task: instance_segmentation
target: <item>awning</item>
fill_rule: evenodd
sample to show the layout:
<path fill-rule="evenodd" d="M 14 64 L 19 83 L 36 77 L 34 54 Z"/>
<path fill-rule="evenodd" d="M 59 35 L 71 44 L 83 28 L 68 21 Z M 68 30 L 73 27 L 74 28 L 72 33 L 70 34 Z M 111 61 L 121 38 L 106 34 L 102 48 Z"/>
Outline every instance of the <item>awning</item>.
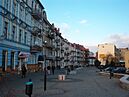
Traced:
<path fill-rule="evenodd" d="M 18 57 L 21 58 L 28 58 L 30 55 L 30 53 L 26 52 L 20 52 Z"/>

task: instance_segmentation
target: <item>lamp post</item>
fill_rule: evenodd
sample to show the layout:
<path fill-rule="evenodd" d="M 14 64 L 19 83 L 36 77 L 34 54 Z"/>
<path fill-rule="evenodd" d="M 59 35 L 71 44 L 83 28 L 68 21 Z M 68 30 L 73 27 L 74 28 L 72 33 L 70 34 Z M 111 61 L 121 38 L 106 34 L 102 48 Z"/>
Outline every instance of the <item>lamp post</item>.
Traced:
<path fill-rule="evenodd" d="M 44 91 L 46 91 L 46 86 L 47 80 L 46 67 L 46 50 L 44 48 Z M 46 46 L 47 42 L 48 41 L 44 41 L 44 45 Z"/>

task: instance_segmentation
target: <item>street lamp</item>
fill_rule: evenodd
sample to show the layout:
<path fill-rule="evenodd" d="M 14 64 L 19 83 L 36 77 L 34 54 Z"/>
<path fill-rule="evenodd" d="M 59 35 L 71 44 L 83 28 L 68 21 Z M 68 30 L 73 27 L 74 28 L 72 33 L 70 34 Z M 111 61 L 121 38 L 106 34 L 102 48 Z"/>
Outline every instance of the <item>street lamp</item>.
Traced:
<path fill-rule="evenodd" d="M 44 48 L 44 91 L 46 91 L 46 84 L 47 80 L 46 67 L 46 50 Z M 43 43 L 45 47 L 47 43 L 47 42 L 48 41 L 44 41 Z"/>

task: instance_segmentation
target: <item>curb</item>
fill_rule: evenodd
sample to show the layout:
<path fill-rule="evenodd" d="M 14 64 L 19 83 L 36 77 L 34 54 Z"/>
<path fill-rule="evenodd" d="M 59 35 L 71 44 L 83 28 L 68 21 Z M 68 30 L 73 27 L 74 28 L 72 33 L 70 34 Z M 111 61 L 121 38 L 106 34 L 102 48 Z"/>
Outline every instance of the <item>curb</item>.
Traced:
<path fill-rule="evenodd" d="M 128 81 L 129 75 L 125 75 L 121 78 L 120 78 L 119 82 L 120 80 L 120 86 L 125 89 L 129 90 L 129 79 Z"/>

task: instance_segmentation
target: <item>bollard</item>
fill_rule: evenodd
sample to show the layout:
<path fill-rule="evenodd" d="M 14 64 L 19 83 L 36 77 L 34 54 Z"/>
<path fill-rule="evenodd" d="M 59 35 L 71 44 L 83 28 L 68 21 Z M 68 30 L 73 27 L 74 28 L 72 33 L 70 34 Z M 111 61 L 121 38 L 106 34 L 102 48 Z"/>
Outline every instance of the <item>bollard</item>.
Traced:
<path fill-rule="evenodd" d="M 26 84 L 25 94 L 29 96 L 30 97 L 31 97 L 33 89 L 33 84 L 30 78 L 29 80 Z"/>

